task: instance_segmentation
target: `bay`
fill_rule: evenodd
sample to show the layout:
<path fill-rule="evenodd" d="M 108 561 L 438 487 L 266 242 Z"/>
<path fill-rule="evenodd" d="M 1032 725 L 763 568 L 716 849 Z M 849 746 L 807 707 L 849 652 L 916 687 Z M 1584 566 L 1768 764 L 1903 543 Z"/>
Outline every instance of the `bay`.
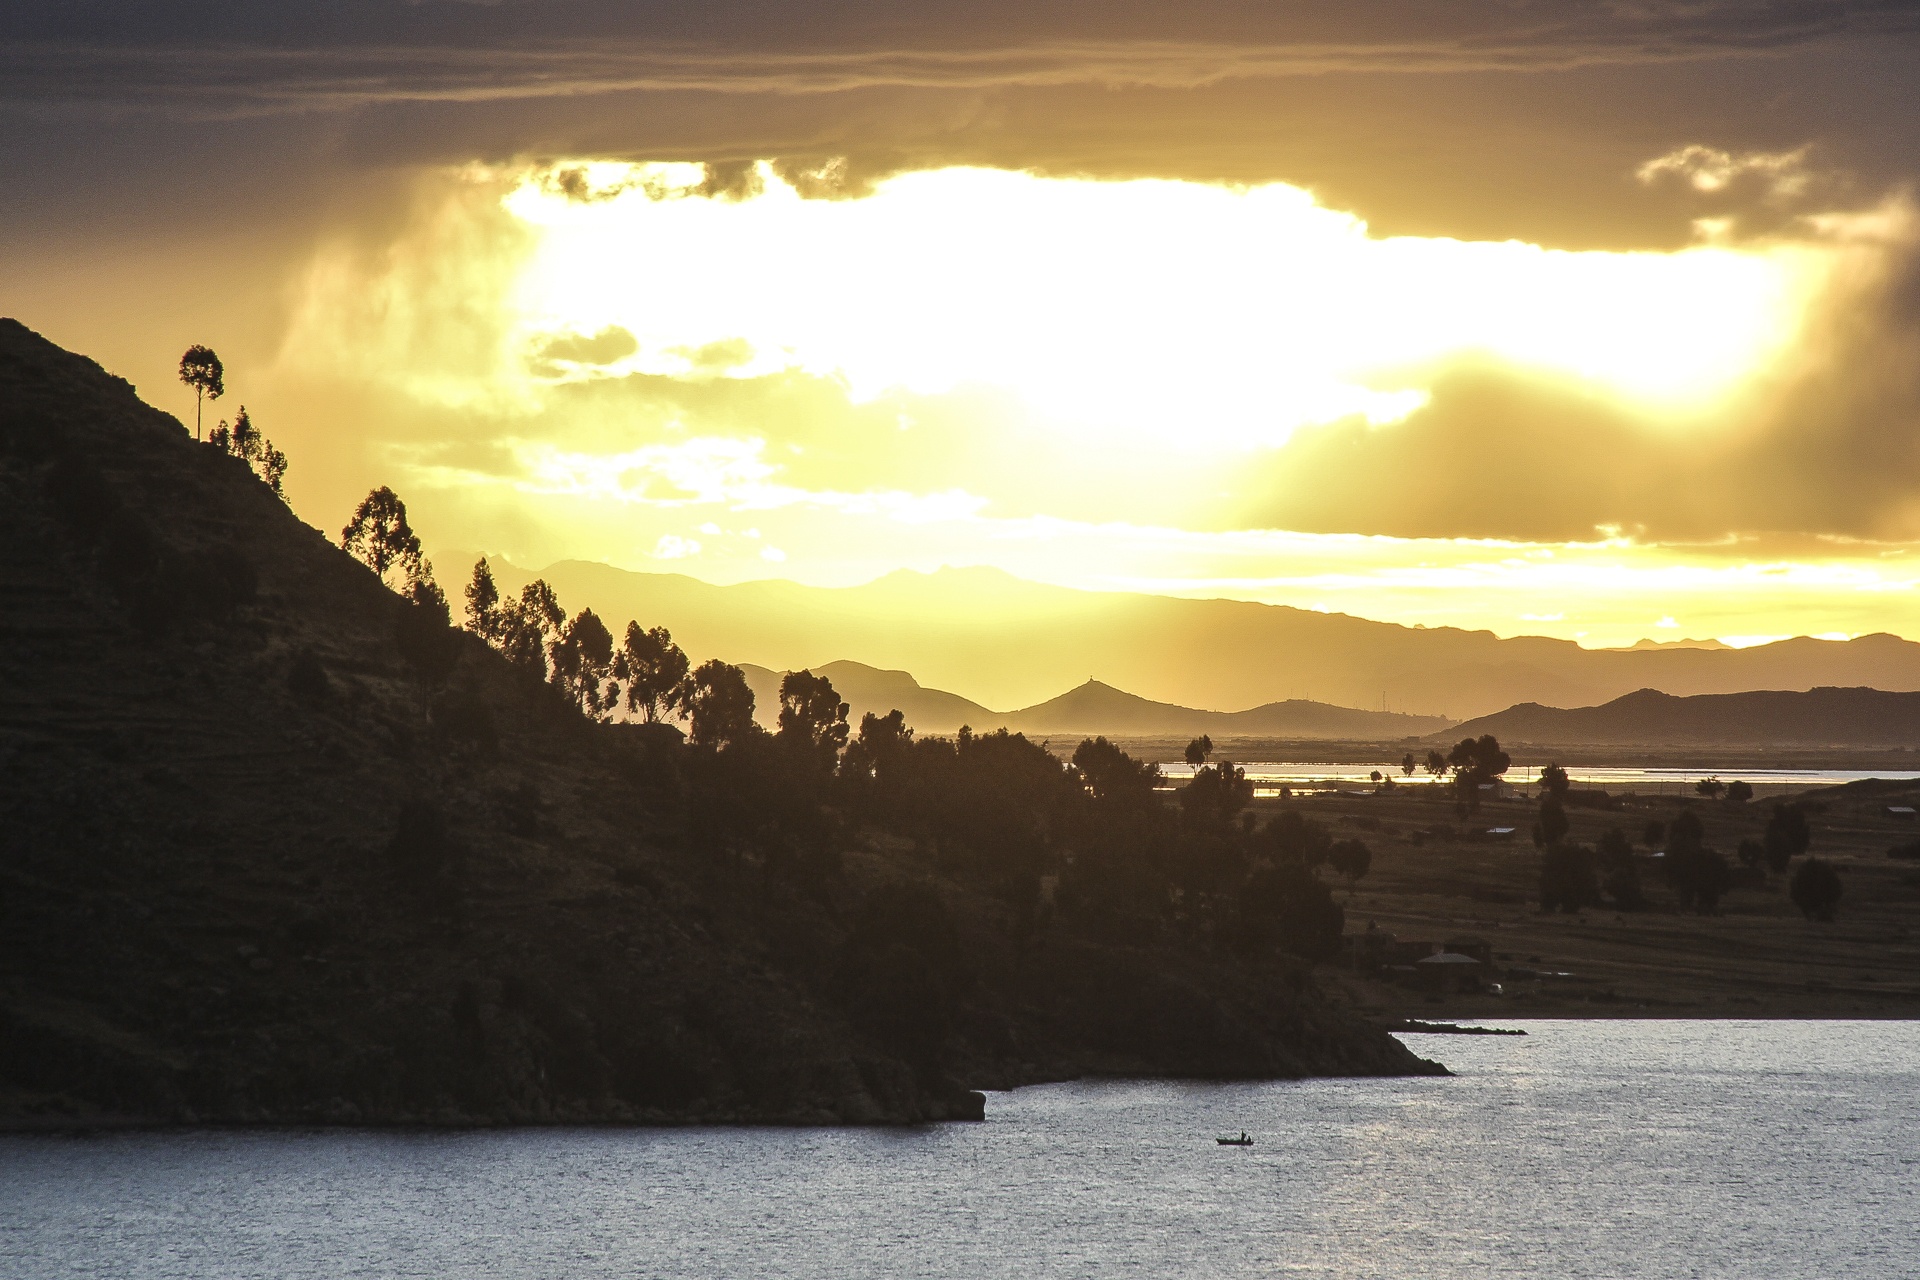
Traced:
<path fill-rule="evenodd" d="M 906 1129 L 562 1129 L 470 1132 L 215 1131 L 0 1137 L 0 1276 L 222 1280 L 259 1277 L 1100 1277 L 1113 1276 L 1462 1277 L 1912 1277 L 1920 1239 L 1920 1024 L 1891 1022 L 1536 1021 L 1526 1037 L 1408 1037 L 1459 1073 L 1451 1079 L 1231 1083 L 1084 1081 L 989 1095 L 987 1122 Z M 1252 1148 L 1220 1148 L 1213 1137 L 1247 1130 Z"/>

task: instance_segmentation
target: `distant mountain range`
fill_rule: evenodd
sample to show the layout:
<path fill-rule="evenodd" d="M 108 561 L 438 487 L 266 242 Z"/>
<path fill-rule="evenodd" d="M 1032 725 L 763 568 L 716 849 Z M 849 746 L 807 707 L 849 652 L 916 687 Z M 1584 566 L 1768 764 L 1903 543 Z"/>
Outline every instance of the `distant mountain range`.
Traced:
<path fill-rule="evenodd" d="M 1131 737 L 1200 735 L 1308 739 L 1396 739 L 1436 733 L 1450 724 L 1445 719 L 1337 707 L 1311 701 L 1289 700 L 1237 712 L 1208 711 L 1149 700 L 1094 680 L 1047 701 L 1015 711 L 998 712 L 955 694 L 923 687 L 908 672 L 882 670 L 844 659 L 812 669 L 829 679 L 850 708 L 849 719 L 856 725 L 864 712 L 883 716 L 896 707 L 917 732 L 950 734 L 964 724 L 981 733 L 1003 727 L 1033 736 L 1096 735 Z M 779 684 L 785 673 L 750 664 L 743 668 L 755 693 L 758 716 L 771 727 L 777 713 Z"/>
<path fill-rule="evenodd" d="M 1761 691 L 1681 697 L 1646 688 L 1594 707 L 1562 709 L 1527 703 L 1453 727 L 1438 737 L 1457 738 L 1492 733 L 1504 744 L 1658 746 L 1663 745 L 1920 747 L 1920 693 L 1827 687 L 1804 691 Z"/>
<path fill-rule="evenodd" d="M 1297 700 L 1343 707 L 1384 707 L 1459 720 L 1529 702 L 1562 707 L 1593 706 L 1645 687 L 1679 695 L 1844 686 L 1920 691 L 1920 645 L 1886 633 L 1839 641 L 1797 638 L 1744 649 L 1704 647 L 1705 642 L 1616 650 L 1586 650 L 1569 641 L 1394 624 L 1257 603 L 1084 591 L 1032 583 L 986 568 L 899 572 L 855 588 L 817 588 L 778 580 L 719 587 L 680 575 L 627 572 L 602 564 L 567 561 L 540 570 L 570 609 L 590 605 L 617 629 L 629 618 L 667 626 L 695 659 L 716 656 L 779 670 L 850 660 L 885 671 L 909 671 L 928 686 L 961 694 L 975 705 L 1030 708 L 1089 679 L 1155 701 L 1188 708 L 1254 708 Z M 497 560 L 494 569 L 503 586 L 515 587 L 534 575 Z"/>

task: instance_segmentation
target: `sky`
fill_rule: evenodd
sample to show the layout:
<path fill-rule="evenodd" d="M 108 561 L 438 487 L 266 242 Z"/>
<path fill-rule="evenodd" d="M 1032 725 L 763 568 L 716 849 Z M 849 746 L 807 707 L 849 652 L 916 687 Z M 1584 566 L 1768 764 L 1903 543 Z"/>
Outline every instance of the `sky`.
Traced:
<path fill-rule="evenodd" d="M 0 22 L 0 310 L 133 380 L 148 399 L 191 422 L 195 404 L 172 370 L 189 343 L 220 351 L 230 388 L 209 423 L 241 406 L 290 456 L 293 509 L 332 531 L 375 484 L 399 490 L 446 580 L 480 551 L 534 568 L 565 557 L 728 582 L 767 577 L 846 586 L 899 569 L 978 564 L 1061 585 L 1262 600 L 1395 621 L 1619 643 L 1920 631 L 1920 196 L 1920 14 L 1903 2 L 1492 3 L 658 4 L 589 0 L 244 4 L 17 0 Z"/>

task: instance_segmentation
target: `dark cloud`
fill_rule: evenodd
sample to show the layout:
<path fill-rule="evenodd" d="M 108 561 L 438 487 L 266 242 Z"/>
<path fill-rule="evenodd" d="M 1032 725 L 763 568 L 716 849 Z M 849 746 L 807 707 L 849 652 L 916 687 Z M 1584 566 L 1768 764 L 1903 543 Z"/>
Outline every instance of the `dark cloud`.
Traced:
<path fill-rule="evenodd" d="M 1798 354 L 1805 364 L 1756 403 L 1684 428 L 1641 418 L 1609 399 L 1499 368 L 1462 369 L 1437 382 L 1429 405 L 1392 427 L 1345 423 L 1301 431 L 1248 483 L 1240 524 L 1310 531 L 1579 541 L 1614 531 L 1649 541 L 1697 543 L 1751 536 L 1903 541 L 1920 538 L 1920 253 L 1901 252 L 1877 282 L 1838 298 L 1810 326 L 1812 349 Z"/>
<path fill-rule="evenodd" d="M 617 326 L 610 326 L 592 335 L 572 335 L 547 341 L 532 356 L 531 367 L 536 376 L 551 377 L 564 372 L 564 366 L 601 366 L 610 365 L 638 351 L 638 342 L 630 332 Z"/>
<path fill-rule="evenodd" d="M 164 103 L 209 111 L 299 109 L 398 101 L 568 97 L 639 90 L 813 93 L 872 87 L 989 88 L 1070 84 L 1187 88 L 1231 79 L 1360 72 L 1532 72 L 1580 67 L 1763 56 L 1825 40 L 1899 37 L 1920 30 L 1920 13 L 1907 3 L 1752 0 L 1634 5 L 1379 2 L 1336 6 L 1213 4 L 920 5 L 909 15 L 860 3 L 520 3 L 158 4 L 110 0 L 79 4 L 16 3 L 0 21 L 0 85 L 14 97 Z"/>
<path fill-rule="evenodd" d="M 1387 0 L 1345 5 L 1208 0 L 1199 3 L 929 4 L 572 2 L 239 4 L 226 0 L 29 0 L 0 8 L 0 220 L 10 234 L 59 234 L 134 206 L 143 218 L 234 217 L 255 199 L 305 207 L 385 169 L 527 157 L 692 158 L 738 180 L 750 160 L 776 158 L 788 174 L 826 174 L 808 194 L 854 193 L 894 169 L 965 162 L 1086 175 L 1299 182 L 1389 233 L 1525 239 L 1568 247 L 1673 247 L 1722 202 L 1679 184 L 1636 183 L 1639 165 L 1692 143 L 1738 152 L 1786 152 L 1812 143 L 1825 171 L 1855 173 L 1866 199 L 1911 176 L 1920 147 L 1920 9 L 1907 2 L 1510 3 L 1505 0 Z M 209 209 L 194 193 L 223 184 L 247 193 Z"/>

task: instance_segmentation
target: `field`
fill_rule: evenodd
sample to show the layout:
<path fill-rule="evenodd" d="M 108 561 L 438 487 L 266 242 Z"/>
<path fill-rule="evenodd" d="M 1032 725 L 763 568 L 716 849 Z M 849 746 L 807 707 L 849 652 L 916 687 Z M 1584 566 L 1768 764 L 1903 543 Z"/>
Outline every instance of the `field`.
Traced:
<path fill-rule="evenodd" d="M 1789 900 L 1786 875 L 1726 893 L 1714 915 L 1682 913 L 1641 836 L 1649 820 L 1669 821 L 1685 804 L 1703 819 L 1709 844 L 1732 856 L 1742 838 L 1760 836 L 1772 804 L 1614 796 L 1614 809 L 1571 808 L 1572 839 L 1591 845 L 1608 826 L 1618 825 L 1632 837 L 1650 909 L 1628 913 L 1605 906 L 1570 915 L 1543 913 L 1538 902 L 1539 854 L 1529 839 L 1535 805 L 1524 797 L 1488 801 L 1472 819 L 1459 817 L 1447 792 L 1420 785 L 1386 795 L 1320 794 L 1290 800 L 1344 838 L 1361 838 L 1373 851 L 1371 869 L 1350 889 L 1340 887 L 1349 936 L 1375 928 L 1405 943 L 1486 942 L 1500 993 L 1424 990 L 1360 971 L 1350 959 L 1323 967 L 1324 984 L 1360 1012 L 1381 1018 L 1507 1018 L 1549 1016 L 1920 1017 L 1920 862 L 1890 859 L 1888 848 L 1920 839 L 1920 828 L 1887 812 L 1889 806 L 1920 804 L 1920 784 L 1869 782 L 1802 793 L 1812 815 L 1812 854 L 1835 865 L 1845 888 L 1834 922 L 1809 923 Z M 1499 826 L 1516 829 L 1505 839 L 1487 834 Z M 1259 800 L 1255 809 L 1270 812 L 1280 801 Z"/>

